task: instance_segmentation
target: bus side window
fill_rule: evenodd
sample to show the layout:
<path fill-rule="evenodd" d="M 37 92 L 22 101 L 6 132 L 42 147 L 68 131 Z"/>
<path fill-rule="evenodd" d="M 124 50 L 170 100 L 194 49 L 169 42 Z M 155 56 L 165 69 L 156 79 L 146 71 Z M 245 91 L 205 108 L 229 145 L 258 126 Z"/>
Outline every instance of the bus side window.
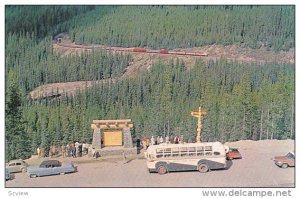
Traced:
<path fill-rule="evenodd" d="M 194 147 L 188 147 L 189 156 L 196 156 L 196 148 Z"/>
<path fill-rule="evenodd" d="M 171 157 L 171 153 L 164 153 L 164 157 Z"/>
<path fill-rule="evenodd" d="M 158 154 L 163 153 L 163 149 L 162 148 L 158 148 L 157 150 L 156 148 L 156 153 Z"/>
<path fill-rule="evenodd" d="M 205 151 L 204 150 L 203 146 L 198 146 L 197 148 L 197 152 L 201 151 Z"/>
<path fill-rule="evenodd" d="M 170 157 L 171 155 L 171 148 L 165 148 L 164 151 L 164 157 Z"/>
<path fill-rule="evenodd" d="M 181 149 L 181 156 L 187 156 L 188 152 L 187 154 L 187 147 L 181 147 L 180 151 Z"/>
<path fill-rule="evenodd" d="M 161 154 L 157 154 L 156 157 L 156 158 L 160 158 L 164 156 L 163 155 L 161 152 Z"/>
<path fill-rule="evenodd" d="M 159 158 L 163 157 L 163 149 L 162 148 L 158 148 L 157 150 L 156 148 L 156 153 L 157 153 L 156 157 Z"/>
<path fill-rule="evenodd" d="M 205 151 L 212 151 L 212 146 L 205 146 Z"/>
<path fill-rule="evenodd" d="M 204 150 L 203 146 L 199 146 L 201 147 L 197 147 L 197 156 L 203 156 L 204 154 Z"/>
<path fill-rule="evenodd" d="M 212 146 L 205 146 L 205 155 L 208 156 L 212 156 Z"/>
<path fill-rule="evenodd" d="M 179 155 L 179 148 L 175 147 L 176 148 L 172 148 L 172 156 L 174 157 L 178 157 Z"/>

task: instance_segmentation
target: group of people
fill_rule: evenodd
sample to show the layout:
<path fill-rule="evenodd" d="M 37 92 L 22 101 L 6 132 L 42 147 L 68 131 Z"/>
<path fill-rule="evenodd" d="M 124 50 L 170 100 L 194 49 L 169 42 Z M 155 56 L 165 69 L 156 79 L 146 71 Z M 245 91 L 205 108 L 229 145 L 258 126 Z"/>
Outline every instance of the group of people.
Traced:
<path fill-rule="evenodd" d="M 174 136 L 164 136 L 166 137 L 158 136 L 156 137 L 152 136 L 151 138 L 143 137 L 142 140 L 143 147 L 146 149 L 151 145 L 158 145 L 163 143 L 170 144 L 180 144 L 184 143 L 184 139 L 183 135 L 176 135 Z"/>
<path fill-rule="evenodd" d="M 88 144 L 83 144 L 76 142 L 77 143 L 66 144 L 68 145 L 62 144 L 60 149 L 58 148 L 54 145 L 51 146 L 49 150 L 49 154 L 48 156 L 50 157 L 59 156 L 57 155 L 61 153 L 62 157 L 71 157 L 75 158 L 77 157 L 81 157 L 86 154 L 87 154 L 88 150 Z M 43 157 L 47 156 L 44 148 L 37 148 L 37 153 L 38 157 Z"/>
<path fill-rule="evenodd" d="M 76 156 L 81 157 L 82 155 L 82 145 L 80 144 L 76 144 L 76 143 L 74 144 L 67 144 L 66 146 L 64 145 L 61 146 L 62 153 L 62 157 L 68 157 L 73 156 L 71 157 L 76 158 Z"/>

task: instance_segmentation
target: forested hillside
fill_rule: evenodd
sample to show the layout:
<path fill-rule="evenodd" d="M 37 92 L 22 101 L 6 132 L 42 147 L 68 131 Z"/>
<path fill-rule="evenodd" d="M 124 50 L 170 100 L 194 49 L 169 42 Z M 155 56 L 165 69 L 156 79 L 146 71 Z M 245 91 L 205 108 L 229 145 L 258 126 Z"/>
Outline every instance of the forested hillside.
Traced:
<path fill-rule="evenodd" d="M 184 70 L 184 64 L 175 60 L 167 64 L 156 63 L 150 73 L 146 73 L 133 80 L 124 80 L 120 82 L 95 86 L 88 91 L 80 94 L 76 98 L 70 97 L 58 102 L 56 100 L 33 102 L 25 107 L 26 117 L 30 118 L 31 122 L 28 129 L 32 133 L 31 137 L 39 136 L 47 129 L 50 135 L 49 141 L 53 140 L 56 144 L 62 141 L 67 142 L 78 140 L 83 141 L 91 141 L 92 134 L 89 128 L 92 120 L 98 118 L 109 119 L 129 117 L 133 120 L 135 128 L 134 133 L 140 137 L 145 136 L 171 134 L 183 134 L 187 139 L 195 136 L 196 120 L 190 116 L 190 112 L 202 104 L 208 113 L 205 117 L 203 135 L 203 141 L 232 141 L 242 139 L 282 139 L 294 137 L 294 94 L 294 84 L 293 65 L 279 65 L 275 64 L 261 65 L 252 64 L 248 65 L 242 65 L 237 63 L 222 61 L 205 65 L 199 60 L 191 70 Z M 41 142 L 37 141 L 34 146 L 38 146 Z"/>
<path fill-rule="evenodd" d="M 157 49 L 162 48 L 170 49 L 175 48 L 184 48 L 207 45 L 215 43 L 225 45 L 236 43 L 245 46 L 249 46 L 253 48 L 258 48 L 262 46 L 266 46 L 276 50 L 282 49 L 286 50 L 294 46 L 294 6 L 124 6 L 113 8 L 110 14 L 103 15 L 103 7 L 87 13 L 85 18 L 74 21 L 74 24 L 81 24 L 70 31 L 73 40 L 78 43 L 98 43 L 116 46 L 123 46 L 128 47 L 137 46 L 153 48 Z"/>
<path fill-rule="evenodd" d="M 6 6 L 5 13 L 5 30 L 6 34 L 13 33 L 19 35 L 25 34 L 29 33 L 35 36 L 35 39 L 40 38 L 47 36 L 51 36 L 68 30 L 70 23 L 64 23 L 73 17 L 82 17 L 82 13 L 83 14 L 94 9 L 96 7 L 94 6 L 42 6 L 36 5 L 38 6 Z"/>
<path fill-rule="evenodd" d="M 241 139 L 278 139 L 295 138 L 294 126 L 294 101 L 295 71 L 294 64 L 270 63 L 241 63 L 234 61 L 221 60 L 205 62 L 199 58 L 187 68 L 184 62 L 175 58 L 168 61 L 154 61 L 149 70 L 132 77 L 109 83 L 99 84 L 75 96 L 32 100 L 28 96 L 29 92 L 40 85 L 56 82 L 109 79 L 122 75 L 132 59 L 131 55 L 97 50 L 77 55 L 73 54 L 63 57 L 52 49 L 52 40 L 57 33 L 66 32 L 74 42 L 86 44 L 102 44 L 110 46 L 126 46 L 165 49 L 196 47 L 211 44 L 234 44 L 253 48 L 266 47 L 270 50 L 287 50 L 294 47 L 295 26 L 294 21 L 294 6 L 7 6 L 5 10 L 6 23 L 5 48 L 5 72 L 6 88 L 5 92 L 6 128 L 6 159 L 25 158 L 31 155 L 38 146 L 48 149 L 51 144 L 59 145 L 75 141 L 91 143 L 92 133 L 90 126 L 93 119 L 131 118 L 135 126 L 132 132 L 139 137 L 155 135 L 174 134 L 182 134 L 186 139 L 195 137 L 196 121 L 189 113 L 201 105 L 208 112 L 204 119 L 202 141 L 233 141 Z"/>
<path fill-rule="evenodd" d="M 26 93 L 42 84 L 57 82 L 63 82 L 85 80 L 98 80 L 106 78 L 115 77 L 123 73 L 125 68 L 127 67 L 131 58 L 129 55 L 115 54 L 100 50 L 96 50 L 91 53 L 85 53 L 80 56 L 76 55 L 73 55 L 62 57 L 51 48 L 51 44 L 52 40 L 48 37 L 40 42 L 36 42 L 34 37 L 27 34 L 26 36 L 9 35 L 7 35 L 6 54 L 6 69 L 16 71 L 18 74 L 20 83 L 22 90 Z"/>

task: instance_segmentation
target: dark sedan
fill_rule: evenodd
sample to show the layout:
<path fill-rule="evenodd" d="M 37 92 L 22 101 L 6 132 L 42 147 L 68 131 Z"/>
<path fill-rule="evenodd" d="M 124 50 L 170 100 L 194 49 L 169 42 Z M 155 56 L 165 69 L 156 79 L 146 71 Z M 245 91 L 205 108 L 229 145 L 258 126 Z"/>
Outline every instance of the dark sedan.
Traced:
<path fill-rule="evenodd" d="M 40 165 L 36 166 L 29 166 L 27 169 L 27 175 L 32 178 L 33 177 L 47 176 L 54 175 L 70 173 L 75 172 L 75 168 L 73 164 L 69 162 L 63 163 L 57 160 L 45 160 L 47 161 L 43 161 Z"/>

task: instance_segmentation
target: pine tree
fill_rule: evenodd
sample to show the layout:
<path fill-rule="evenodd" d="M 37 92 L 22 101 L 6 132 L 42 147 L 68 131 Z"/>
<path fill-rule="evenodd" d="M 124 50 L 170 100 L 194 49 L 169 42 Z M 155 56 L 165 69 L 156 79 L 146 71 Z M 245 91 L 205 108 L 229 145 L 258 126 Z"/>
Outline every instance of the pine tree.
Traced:
<path fill-rule="evenodd" d="M 6 161 L 14 158 L 20 158 L 24 159 L 30 156 L 30 143 L 28 135 L 26 133 L 24 120 L 22 116 L 22 97 L 19 85 L 16 80 L 17 80 L 16 74 L 12 71 L 10 71 L 8 77 L 8 85 L 6 95 L 6 107 L 5 111 L 6 119 L 5 117 L 6 131 L 6 151 L 7 149 L 6 156 Z"/>
<path fill-rule="evenodd" d="M 40 131 L 41 137 L 41 148 L 43 148 L 45 152 L 45 156 L 48 156 L 50 149 L 51 144 L 50 140 L 51 142 L 49 135 L 50 137 L 49 133 L 48 128 L 47 118 L 43 118 L 40 123 L 41 123 Z"/>

